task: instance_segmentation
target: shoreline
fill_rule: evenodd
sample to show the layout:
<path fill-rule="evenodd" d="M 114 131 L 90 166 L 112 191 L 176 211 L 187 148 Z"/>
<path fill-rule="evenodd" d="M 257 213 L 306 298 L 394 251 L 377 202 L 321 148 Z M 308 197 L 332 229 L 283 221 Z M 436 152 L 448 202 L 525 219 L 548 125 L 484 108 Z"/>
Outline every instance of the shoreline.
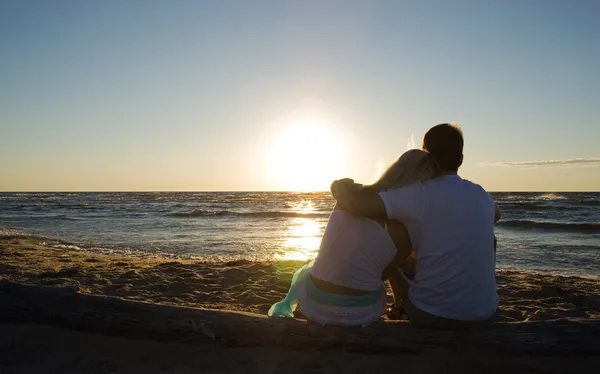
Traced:
<path fill-rule="evenodd" d="M 167 252 L 147 251 L 140 249 L 124 249 L 89 246 L 70 242 L 56 237 L 26 232 L 20 229 L 6 228 L 0 228 L 0 243 L 25 240 L 32 244 L 47 248 L 59 250 L 68 253 L 75 253 L 93 256 L 102 256 L 128 258 L 136 260 L 149 260 L 183 262 L 220 263 L 243 261 L 258 263 L 297 262 L 299 267 L 310 260 L 264 259 L 256 259 L 240 256 L 227 257 L 214 255 L 210 256 L 201 256 L 189 254 L 184 255 Z M 562 272 L 558 270 L 518 268 L 513 266 L 503 266 L 497 265 L 496 274 L 515 274 L 547 277 L 570 278 L 579 278 L 594 281 L 600 281 L 600 274 L 594 275 L 588 273 L 580 274 L 574 274 L 570 272 Z"/>

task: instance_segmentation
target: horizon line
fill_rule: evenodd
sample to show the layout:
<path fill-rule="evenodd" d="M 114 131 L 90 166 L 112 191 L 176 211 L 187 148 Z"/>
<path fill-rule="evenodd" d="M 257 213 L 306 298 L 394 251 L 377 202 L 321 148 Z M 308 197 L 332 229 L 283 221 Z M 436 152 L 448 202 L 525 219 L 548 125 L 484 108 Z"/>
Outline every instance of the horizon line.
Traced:
<path fill-rule="evenodd" d="M 331 191 L 323 190 L 304 191 L 292 190 L 40 190 L 14 191 L 8 191 L 0 190 L 0 194 L 11 194 L 22 193 L 26 194 L 41 193 L 295 193 L 299 194 L 306 193 L 328 193 Z M 485 191 L 489 193 L 600 193 L 600 190 L 566 190 L 562 191 L 556 190 L 503 190 Z"/>

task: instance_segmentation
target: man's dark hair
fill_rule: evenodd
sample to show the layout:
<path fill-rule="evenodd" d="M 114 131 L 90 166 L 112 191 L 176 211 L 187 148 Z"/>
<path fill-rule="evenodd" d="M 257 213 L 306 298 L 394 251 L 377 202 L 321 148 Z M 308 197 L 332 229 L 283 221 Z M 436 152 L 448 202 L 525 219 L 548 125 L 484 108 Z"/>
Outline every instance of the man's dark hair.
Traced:
<path fill-rule="evenodd" d="M 462 163 L 463 157 L 463 147 L 464 143 L 462 131 L 458 125 L 444 123 L 433 127 L 424 135 L 422 149 L 432 154 L 443 171 L 456 172 Z"/>

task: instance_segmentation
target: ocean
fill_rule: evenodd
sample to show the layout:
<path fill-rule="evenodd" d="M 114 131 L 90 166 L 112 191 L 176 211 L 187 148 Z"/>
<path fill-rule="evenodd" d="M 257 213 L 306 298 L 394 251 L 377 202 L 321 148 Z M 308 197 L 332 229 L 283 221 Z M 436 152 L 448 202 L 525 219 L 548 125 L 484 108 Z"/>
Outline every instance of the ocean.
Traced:
<path fill-rule="evenodd" d="M 213 260 L 249 259 L 256 260 L 307 260 L 315 257 L 334 201 L 329 193 L 258 192 L 133 192 L 129 193 L 0 193 L 0 237 L 29 236 L 53 247 L 99 253 L 143 257 L 185 258 Z M 497 268 L 569 276 L 600 277 L 600 193 L 503 193 L 492 193 L 501 208 L 503 217 L 495 229 L 498 240 Z"/>

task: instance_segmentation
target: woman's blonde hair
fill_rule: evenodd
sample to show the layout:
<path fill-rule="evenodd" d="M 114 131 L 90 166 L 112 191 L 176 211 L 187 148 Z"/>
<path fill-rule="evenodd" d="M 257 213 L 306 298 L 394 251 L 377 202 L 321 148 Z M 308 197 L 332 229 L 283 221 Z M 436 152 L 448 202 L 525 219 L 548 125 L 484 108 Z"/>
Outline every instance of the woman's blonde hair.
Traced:
<path fill-rule="evenodd" d="M 373 184 L 370 187 L 378 191 L 383 191 L 397 188 L 434 178 L 440 175 L 441 171 L 439 166 L 431 154 L 428 152 L 416 149 L 413 149 L 406 152 L 384 172 L 380 178 Z"/>

